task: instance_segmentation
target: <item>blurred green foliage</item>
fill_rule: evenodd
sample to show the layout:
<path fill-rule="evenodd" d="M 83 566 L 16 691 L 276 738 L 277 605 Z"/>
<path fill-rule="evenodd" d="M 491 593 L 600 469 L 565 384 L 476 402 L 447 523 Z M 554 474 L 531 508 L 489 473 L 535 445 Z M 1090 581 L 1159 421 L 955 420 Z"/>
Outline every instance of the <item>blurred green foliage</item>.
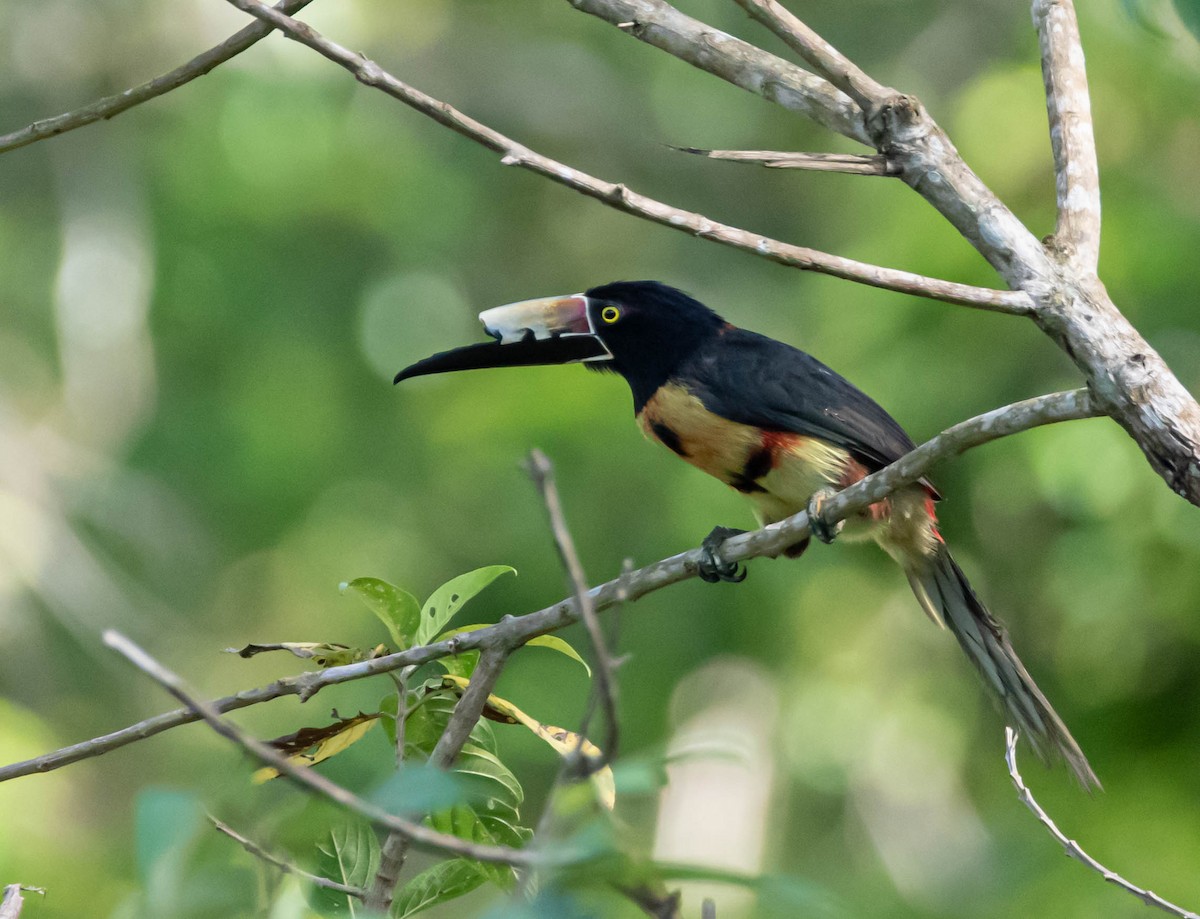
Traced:
<path fill-rule="evenodd" d="M 363 86 L 305 49 L 274 37 L 200 81 L 116 119 L 0 156 L 0 761 L 21 760 L 169 709 L 172 703 L 101 649 L 99 631 L 118 626 L 213 696 L 271 681 L 297 664 L 285 654 L 242 660 L 219 650 L 255 642 L 335 642 L 371 648 L 379 632 L 337 585 L 376 574 L 423 596 L 456 574 L 490 564 L 518 567 L 472 609 L 479 622 L 541 608 L 569 593 L 538 498 L 519 463 L 534 445 L 552 457 L 575 537 L 592 581 L 693 546 L 714 525 L 749 521 L 742 499 L 639 437 L 623 382 L 566 367 L 470 374 L 390 386 L 391 373 L 425 354 L 477 339 L 479 309 L 623 278 L 657 278 L 686 288 L 735 322 L 805 347 L 875 396 L 920 440 L 975 412 L 1078 382 L 1070 361 L 1029 324 L 806 275 L 621 215 L 522 171 Z M 815 547 L 799 562 L 756 562 L 743 586 L 680 584 L 621 613 L 622 753 L 653 764 L 670 748 L 672 788 L 708 768 L 758 822 L 744 841 L 715 793 L 691 806 L 754 868 L 807 879 L 857 916 L 1141 915 L 1139 907 L 1065 858 L 1016 803 L 1002 766 L 1002 727 L 951 640 L 928 626 L 895 568 L 872 547 Z M 1091 799 L 1026 757 L 1025 778 L 1069 834 L 1121 872 L 1179 902 L 1200 904 L 1194 861 L 1200 813 L 1200 515 L 1169 492 L 1119 429 L 1099 420 L 1037 431 L 980 449 L 937 471 L 944 529 L 964 566 L 1088 754 L 1108 790 Z M 761 170 L 678 155 L 664 145 L 843 151 L 849 144 L 551 0 L 514 4 L 471 0 L 315 2 L 304 15 L 317 29 L 537 150 L 713 218 L 848 256 L 984 285 L 996 283 L 986 264 L 906 187 L 878 179 Z M 304 861 L 338 820 L 334 810 L 279 783 L 251 786 L 252 764 L 194 726 L 52 773 L 0 785 L 0 880 L 48 888 L 25 905 L 26 916 L 266 916 L 305 916 L 305 896 L 202 822 L 205 809 Z M 1101 273 L 1113 297 L 1194 392 L 1200 390 L 1200 313 L 1195 309 L 1200 187 L 1195 181 L 1200 52 L 1168 4 L 1081 3 L 1106 206 Z M 1025 9 L 997 0 L 806 4 L 805 19 L 882 81 L 919 94 L 977 170 L 1039 235 L 1053 230 L 1053 181 L 1034 38 Z M 0 5 L 0 131 L 78 106 L 172 68 L 242 25 L 220 0 L 10 0 Z M 577 726 L 590 684 L 564 656 L 524 653 L 507 668 L 497 692 L 551 723 Z M 373 711 L 384 688 L 366 681 L 240 713 L 260 736 L 281 735 L 337 709 Z M 533 735 L 514 731 L 498 738 L 534 821 L 559 763 Z M 617 804 L 632 847 L 673 859 L 664 828 L 671 810 L 652 781 Z M 382 732 L 320 768 L 356 789 L 379 785 L 391 771 Z M 686 12 L 780 52 L 780 45 L 727 0 L 689 0 Z M 630 915 L 612 895 L 570 906 L 549 888 L 528 915 Z M 678 747 L 696 725 L 722 730 L 742 759 Z M 440 915 L 478 915 L 502 908 L 484 887 Z M 751 908 L 747 892 L 717 886 L 721 919 Z M 758 915 L 796 915 L 763 899 Z"/>

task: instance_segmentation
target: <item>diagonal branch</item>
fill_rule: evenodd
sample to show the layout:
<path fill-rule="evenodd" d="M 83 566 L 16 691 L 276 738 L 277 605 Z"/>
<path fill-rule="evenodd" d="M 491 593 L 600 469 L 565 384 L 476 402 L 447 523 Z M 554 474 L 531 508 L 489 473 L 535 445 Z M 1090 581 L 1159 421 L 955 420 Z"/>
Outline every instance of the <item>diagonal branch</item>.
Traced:
<path fill-rule="evenodd" d="M 862 111 L 870 113 L 884 100 L 895 95 L 896 91 L 875 81 L 808 26 L 775 0 L 734 0 L 755 19 L 769 28 L 821 75 L 856 102 Z"/>
<path fill-rule="evenodd" d="M 606 734 L 600 759 L 590 763 L 583 757 L 587 774 L 600 769 L 616 756 L 619 734 L 617 707 L 616 661 L 611 656 L 589 593 L 584 572 L 567 525 L 555 481 L 553 466 L 544 453 L 535 449 L 530 455 L 528 469 L 542 495 L 550 520 L 555 542 L 573 588 L 575 601 L 591 643 L 596 661 L 596 689 L 604 711 Z M 579 745 L 576 752 L 581 752 L 588 726 L 586 716 L 579 728 Z"/>
<path fill-rule="evenodd" d="M 871 141 L 864 122 L 863 112 L 855 102 L 824 79 L 750 44 L 686 15 L 662 0 L 567 0 L 576 9 L 605 20 L 625 32 L 686 62 L 815 121 L 828 129 L 869 146 Z"/>
<path fill-rule="evenodd" d="M 501 163 L 529 170 L 596 199 L 616 209 L 793 267 L 814 271 L 873 286 L 987 310 L 1023 315 L 1030 313 L 1030 301 L 1024 293 L 974 287 L 856 261 L 775 240 L 711 220 L 699 214 L 677 208 L 629 190 L 624 184 L 610 183 L 542 155 L 408 85 L 381 69 L 376 63 L 321 36 L 309 26 L 254 0 L 227 0 L 235 6 L 281 30 L 286 36 L 306 45 L 351 72 L 360 82 L 378 89 L 471 140 L 502 154 Z"/>
<path fill-rule="evenodd" d="M 530 865 L 533 860 L 530 853 L 508 847 L 477 844 L 394 815 L 353 793 L 310 768 L 299 767 L 266 743 L 262 742 L 220 715 L 211 705 L 192 696 L 179 676 L 167 669 L 122 634 L 110 629 L 104 633 L 103 641 L 193 711 L 217 733 L 306 789 L 328 799 L 383 829 L 405 835 L 415 845 L 431 851 L 448 853 L 485 862 L 513 865 Z"/>
<path fill-rule="evenodd" d="M 366 895 L 363 889 L 308 872 L 302 868 L 271 853 L 255 842 L 244 836 L 210 814 L 208 818 L 216 830 L 238 843 L 249 853 L 264 862 L 273 866 L 283 873 L 296 876 L 318 887 L 345 894 L 360 900 Z"/>
<path fill-rule="evenodd" d="M 892 166 L 884 155 L 879 154 L 869 155 L 776 151 L 744 150 L 718 150 L 671 146 L 675 151 L 721 160 L 757 164 L 771 168 L 834 172 L 859 175 L 894 176 L 899 174 L 899 170 Z"/>
<path fill-rule="evenodd" d="M 869 476 L 830 499 L 822 508 L 826 521 L 833 521 L 863 510 L 896 489 L 921 478 L 937 463 L 973 447 L 1038 426 L 1101 415 L 1095 401 L 1085 389 L 1041 396 L 1006 406 L 956 424 L 884 469 Z M 435 643 L 360 662 L 301 674 L 204 704 L 204 708 L 215 715 L 295 694 L 305 701 L 327 687 L 422 664 L 463 651 L 518 647 L 535 636 L 548 633 L 580 620 L 576 601 L 565 599 L 547 608 Z M 31 759 L 0 768 L 0 782 L 60 768 L 204 718 L 195 706 L 190 706 L 150 718 L 138 724 Z M 702 554 L 698 548 L 627 573 L 588 591 L 597 612 L 695 576 Z M 777 524 L 727 540 L 720 549 L 727 560 L 740 561 L 759 556 L 775 556 L 808 533 L 808 516 L 802 512 Z"/>
<path fill-rule="evenodd" d="M 1200 919 L 1200 915 L 1173 904 L 1151 891 L 1138 887 L 1104 866 L 1083 850 L 1076 841 L 1065 836 L 1053 820 L 1033 797 L 1018 771 L 1016 757 L 1017 732 L 1012 727 L 1006 727 L 1006 746 L 1005 759 L 1011 780 L 1018 793 L 1018 798 L 1035 816 L 1059 844 L 1063 846 L 1065 854 L 1098 873 L 1107 881 L 1114 884 L 1149 905 L 1160 909 L 1182 919 Z"/>
<path fill-rule="evenodd" d="M 150 81 L 96 101 L 80 109 L 37 121 L 23 128 L 0 137 L 0 153 L 19 148 L 122 113 L 135 106 L 167 93 L 209 72 L 219 65 L 246 50 L 270 33 L 271 29 L 263 23 L 252 23 L 235 33 L 223 42 L 177 68 Z M 275 8 L 285 13 L 294 13 L 308 5 L 313 0 L 281 0 Z"/>
<path fill-rule="evenodd" d="M 445 770 L 451 767 L 481 717 L 488 698 L 508 660 L 508 650 L 504 645 L 484 649 L 465 691 L 457 703 L 447 725 L 431 753 L 429 761 L 435 767 Z M 390 907 L 410 845 L 418 842 L 412 834 L 398 828 L 392 830 L 382 845 L 380 864 L 364 901 L 366 909 L 386 913 Z M 526 864 L 530 864 L 536 859 L 528 852 L 523 852 Z"/>
<path fill-rule="evenodd" d="M 1069 264 L 1090 277 L 1096 273 L 1100 245 L 1101 215 L 1099 173 L 1084 56 L 1076 14 L 1071 0 L 1034 0 L 1032 10 L 1038 34 L 1055 170 L 1058 214 L 1054 242 Z"/>

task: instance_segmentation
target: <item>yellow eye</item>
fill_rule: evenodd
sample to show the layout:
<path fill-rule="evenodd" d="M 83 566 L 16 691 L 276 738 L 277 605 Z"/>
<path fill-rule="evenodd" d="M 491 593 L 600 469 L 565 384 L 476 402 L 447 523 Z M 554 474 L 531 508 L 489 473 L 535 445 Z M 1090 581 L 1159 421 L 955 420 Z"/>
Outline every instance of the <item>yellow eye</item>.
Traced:
<path fill-rule="evenodd" d="M 601 317 L 604 322 L 608 324 L 614 323 L 620 318 L 621 314 L 619 309 L 611 305 L 603 308 L 601 312 Z"/>

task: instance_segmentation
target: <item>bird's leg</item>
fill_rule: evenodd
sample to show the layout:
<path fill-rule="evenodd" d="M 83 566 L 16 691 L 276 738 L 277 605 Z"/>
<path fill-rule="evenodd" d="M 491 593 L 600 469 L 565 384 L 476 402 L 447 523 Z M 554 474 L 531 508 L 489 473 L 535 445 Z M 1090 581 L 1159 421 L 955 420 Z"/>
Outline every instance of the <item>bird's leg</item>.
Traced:
<path fill-rule="evenodd" d="M 826 544 L 832 543 L 844 526 L 844 520 L 831 524 L 825 521 L 822 515 L 822 507 L 830 499 L 838 493 L 838 489 L 831 486 L 826 486 L 816 491 L 810 498 L 807 509 L 810 530 L 813 536 Z"/>
<path fill-rule="evenodd" d="M 721 546 L 728 538 L 748 532 L 740 529 L 717 526 L 704 538 L 701 544 L 702 558 L 698 565 L 698 574 L 702 580 L 712 584 L 721 581 L 737 583 L 744 580 L 747 573 L 744 566 L 721 559 L 719 552 Z"/>

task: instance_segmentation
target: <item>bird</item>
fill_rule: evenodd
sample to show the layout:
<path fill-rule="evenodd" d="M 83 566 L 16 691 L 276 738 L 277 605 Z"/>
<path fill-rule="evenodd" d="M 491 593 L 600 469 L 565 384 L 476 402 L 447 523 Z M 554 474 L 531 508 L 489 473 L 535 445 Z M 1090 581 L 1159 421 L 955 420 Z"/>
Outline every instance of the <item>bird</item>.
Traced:
<path fill-rule="evenodd" d="M 1016 654 L 1005 627 L 981 601 L 946 546 L 934 508 L 941 495 L 927 478 L 903 487 L 840 525 L 825 524 L 820 509 L 829 496 L 899 459 L 916 446 L 900 424 L 874 400 L 813 356 L 788 344 L 736 326 L 685 292 L 657 281 L 615 281 L 576 294 L 526 300 L 484 310 L 478 317 L 493 340 L 437 353 L 398 372 L 395 383 L 422 375 L 488 368 L 576 363 L 622 376 L 630 387 L 635 417 L 646 437 L 749 498 L 760 526 L 773 523 L 807 509 L 811 533 L 819 539 L 873 539 L 900 565 L 922 610 L 954 636 L 1008 720 L 1044 760 L 1061 759 L 1085 790 L 1101 786 L 1081 748 Z M 704 539 L 698 574 L 707 581 L 741 581 L 745 570 L 720 558 L 720 544 L 744 530 L 718 526 Z M 798 557 L 808 545 L 808 537 L 784 552 Z"/>

